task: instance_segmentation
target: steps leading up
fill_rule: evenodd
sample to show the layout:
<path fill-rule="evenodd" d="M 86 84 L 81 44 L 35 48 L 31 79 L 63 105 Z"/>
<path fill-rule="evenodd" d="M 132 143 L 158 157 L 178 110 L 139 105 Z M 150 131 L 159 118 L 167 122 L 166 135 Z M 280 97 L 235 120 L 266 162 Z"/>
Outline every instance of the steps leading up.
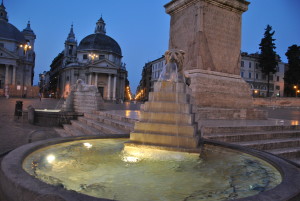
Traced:
<path fill-rule="evenodd" d="M 136 120 L 131 119 L 120 115 L 114 114 L 108 111 L 94 111 L 91 113 L 85 113 L 83 117 L 79 117 L 78 120 L 72 120 L 70 125 L 63 124 L 64 132 L 58 130 L 57 132 L 63 137 L 70 136 L 94 135 L 115 134 L 127 134 L 133 131 L 134 123 Z"/>
<path fill-rule="evenodd" d="M 276 155 L 292 160 L 296 163 L 300 164 L 300 126 L 298 125 L 247 125 L 243 126 L 202 126 L 201 131 L 202 137 L 213 140 L 226 142 L 269 152 Z"/>

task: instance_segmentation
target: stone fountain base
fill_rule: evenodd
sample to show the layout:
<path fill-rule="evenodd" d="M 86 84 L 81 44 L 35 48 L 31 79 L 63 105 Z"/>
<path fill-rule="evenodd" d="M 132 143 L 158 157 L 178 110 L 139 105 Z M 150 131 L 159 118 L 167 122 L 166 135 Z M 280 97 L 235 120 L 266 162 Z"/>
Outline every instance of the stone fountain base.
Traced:
<path fill-rule="evenodd" d="M 183 82 L 162 81 L 154 83 L 154 92 L 150 92 L 149 97 L 149 101 L 144 104 L 141 108 L 141 117 L 140 121 L 135 123 L 134 131 L 130 135 L 130 144 L 136 144 L 153 145 L 183 148 L 194 149 L 198 146 L 197 125 L 194 120 L 194 115 L 192 112 L 192 106 L 190 103 L 190 96 L 188 92 L 189 88 Z"/>

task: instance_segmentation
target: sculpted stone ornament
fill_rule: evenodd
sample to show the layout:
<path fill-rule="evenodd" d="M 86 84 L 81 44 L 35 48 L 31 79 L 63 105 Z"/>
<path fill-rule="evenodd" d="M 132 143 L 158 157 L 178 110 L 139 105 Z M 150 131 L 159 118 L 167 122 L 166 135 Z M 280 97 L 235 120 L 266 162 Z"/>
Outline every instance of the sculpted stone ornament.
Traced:
<path fill-rule="evenodd" d="M 177 68 L 177 71 L 175 72 L 170 73 L 172 78 L 172 73 L 175 74 L 176 78 L 175 80 L 179 81 L 180 82 L 185 82 L 189 87 L 190 83 L 190 78 L 186 77 L 185 76 L 183 69 L 184 60 L 185 56 L 185 52 L 183 50 L 172 49 L 168 50 L 164 54 L 166 62 L 165 73 L 166 73 L 170 72 L 172 68 Z M 175 67 L 171 65 L 175 63 L 176 65 L 176 67 Z"/>
<path fill-rule="evenodd" d="M 89 85 L 85 84 L 83 80 L 79 79 L 77 80 L 75 85 L 73 85 L 71 90 L 73 91 L 82 92 L 98 92 L 98 91 L 97 87 L 93 85 Z"/>
<path fill-rule="evenodd" d="M 182 72 L 184 59 L 185 52 L 183 50 L 169 49 L 171 50 L 167 50 L 164 55 L 165 56 L 166 64 L 174 62 L 177 64 L 177 72 Z"/>

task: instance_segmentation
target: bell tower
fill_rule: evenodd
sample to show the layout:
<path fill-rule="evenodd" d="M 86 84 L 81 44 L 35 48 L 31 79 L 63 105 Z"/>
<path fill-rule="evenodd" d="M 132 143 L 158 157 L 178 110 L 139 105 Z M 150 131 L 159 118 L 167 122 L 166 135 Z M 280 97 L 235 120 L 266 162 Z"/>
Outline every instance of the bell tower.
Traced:
<path fill-rule="evenodd" d="M 77 56 L 77 40 L 75 39 L 75 35 L 73 29 L 73 25 L 72 23 L 70 31 L 67 38 L 65 42 L 64 59 L 64 65 L 68 64 L 69 63 L 76 62 Z"/>

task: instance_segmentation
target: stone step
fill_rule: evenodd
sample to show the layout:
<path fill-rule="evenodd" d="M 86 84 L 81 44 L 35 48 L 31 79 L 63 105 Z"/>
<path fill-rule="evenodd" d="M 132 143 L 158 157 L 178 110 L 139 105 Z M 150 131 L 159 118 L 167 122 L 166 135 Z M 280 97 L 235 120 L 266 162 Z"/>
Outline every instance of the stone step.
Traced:
<path fill-rule="evenodd" d="M 134 124 L 132 123 L 122 122 L 124 121 L 112 119 L 105 116 L 101 116 L 94 114 L 90 114 L 86 113 L 84 116 L 89 119 L 103 123 L 108 125 L 119 129 L 122 130 L 127 131 L 125 132 L 130 133 L 134 128 Z"/>
<path fill-rule="evenodd" d="M 102 133 L 98 130 L 82 121 L 79 120 L 83 118 L 81 117 L 79 117 L 78 120 L 71 120 L 71 123 L 73 127 L 79 130 L 85 134 L 88 135 L 99 135 L 104 134 Z"/>
<path fill-rule="evenodd" d="M 208 135 L 204 133 L 203 137 L 209 139 L 226 142 L 240 142 L 255 141 L 262 140 L 275 139 L 294 138 L 300 137 L 300 130 L 284 130 L 280 131 L 273 131 L 257 132 L 249 133 L 251 132 L 245 133 L 220 133 L 208 134 Z"/>
<path fill-rule="evenodd" d="M 151 133 L 140 133 L 135 131 L 130 134 L 130 141 L 134 143 L 139 143 L 149 145 L 168 146 L 172 147 L 189 148 L 197 148 L 198 144 L 198 139 L 197 137 L 177 136 L 170 135 L 166 135 Z"/>
<path fill-rule="evenodd" d="M 157 123 L 145 122 L 136 122 L 135 125 L 134 130 L 135 132 L 144 133 L 157 133 L 169 135 L 178 136 L 187 136 L 191 137 L 195 136 L 196 127 L 195 125 L 181 124 L 176 125 L 174 124 Z"/>
<path fill-rule="evenodd" d="M 256 149 L 263 150 L 267 150 L 283 148 L 300 147 L 300 137 L 296 138 L 277 139 L 263 140 L 258 141 L 242 142 L 241 142 L 234 143 L 242 146 L 250 147 Z"/>
<path fill-rule="evenodd" d="M 69 134 L 65 129 L 61 128 L 54 128 L 55 131 L 62 137 L 68 137 L 73 136 Z"/>
<path fill-rule="evenodd" d="M 166 92 L 150 92 L 149 95 L 149 101 L 152 102 L 166 102 L 183 103 L 189 103 L 190 101 L 190 96 L 188 94 L 184 93 Z"/>
<path fill-rule="evenodd" d="M 101 134 L 127 134 L 130 132 L 119 129 L 118 129 L 114 127 L 101 122 L 86 118 L 82 117 L 79 117 L 78 120 L 84 124 L 85 124 L 91 127 L 95 130 L 96 130 L 100 133 L 101 131 Z"/>
<path fill-rule="evenodd" d="M 188 90 L 188 86 L 184 83 L 176 82 L 178 83 L 166 81 L 159 81 L 154 83 L 154 92 L 169 92 L 186 93 Z"/>
<path fill-rule="evenodd" d="M 268 150 L 268 152 L 269 152 L 276 155 L 289 159 L 291 159 L 300 158 L 300 146 L 298 147 L 286 148 L 278 149 Z"/>
<path fill-rule="evenodd" d="M 192 124 L 194 121 L 194 114 L 173 113 L 154 112 L 142 112 L 141 115 L 140 121 L 147 122 L 158 123 L 177 124 L 180 122 L 180 124 Z"/>
<path fill-rule="evenodd" d="M 91 113 L 99 116 L 103 116 L 110 119 L 121 121 L 126 123 L 130 123 L 130 124 L 134 125 L 135 122 L 138 121 L 138 120 L 125 117 L 125 116 L 120 115 L 109 112 L 103 111 L 94 111 Z"/>
<path fill-rule="evenodd" d="M 187 104 L 180 103 L 166 102 L 147 102 L 142 106 L 143 111 L 148 112 L 159 112 L 176 113 L 182 113 L 189 114 L 192 112 L 192 108 L 191 105 Z"/>
<path fill-rule="evenodd" d="M 248 109 L 238 109 L 218 108 L 199 108 L 195 107 L 194 109 L 195 111 L 197 121 L 198 120 L 245 120 L 243 119 L 252 120 L 258 120 L 258 119 L 262 120 L 266 120 L 268 116 L 266 111 L 256 109 L 252 108 Z"/>
<path fill-rule="evenodd" d="M 281 125 L 263 126 L 259 126 L 247 125 L 245 126 L 218 126 L 220 127 L 214 126 L 205 126 L 201 129 L 202 133 L 203 133 L 206 135 L 218 133 L 239 133 L 254 132 L 273 131 L 295 130 L 300 130 L 300 125 Z"/>
<path fill-rule="evenodd" d="M 63 127 L 66 132 L 69 136 L 80 136 L 85 135 L 85 134 L 71 125 L 69 124 L 63 124 Z"/>

